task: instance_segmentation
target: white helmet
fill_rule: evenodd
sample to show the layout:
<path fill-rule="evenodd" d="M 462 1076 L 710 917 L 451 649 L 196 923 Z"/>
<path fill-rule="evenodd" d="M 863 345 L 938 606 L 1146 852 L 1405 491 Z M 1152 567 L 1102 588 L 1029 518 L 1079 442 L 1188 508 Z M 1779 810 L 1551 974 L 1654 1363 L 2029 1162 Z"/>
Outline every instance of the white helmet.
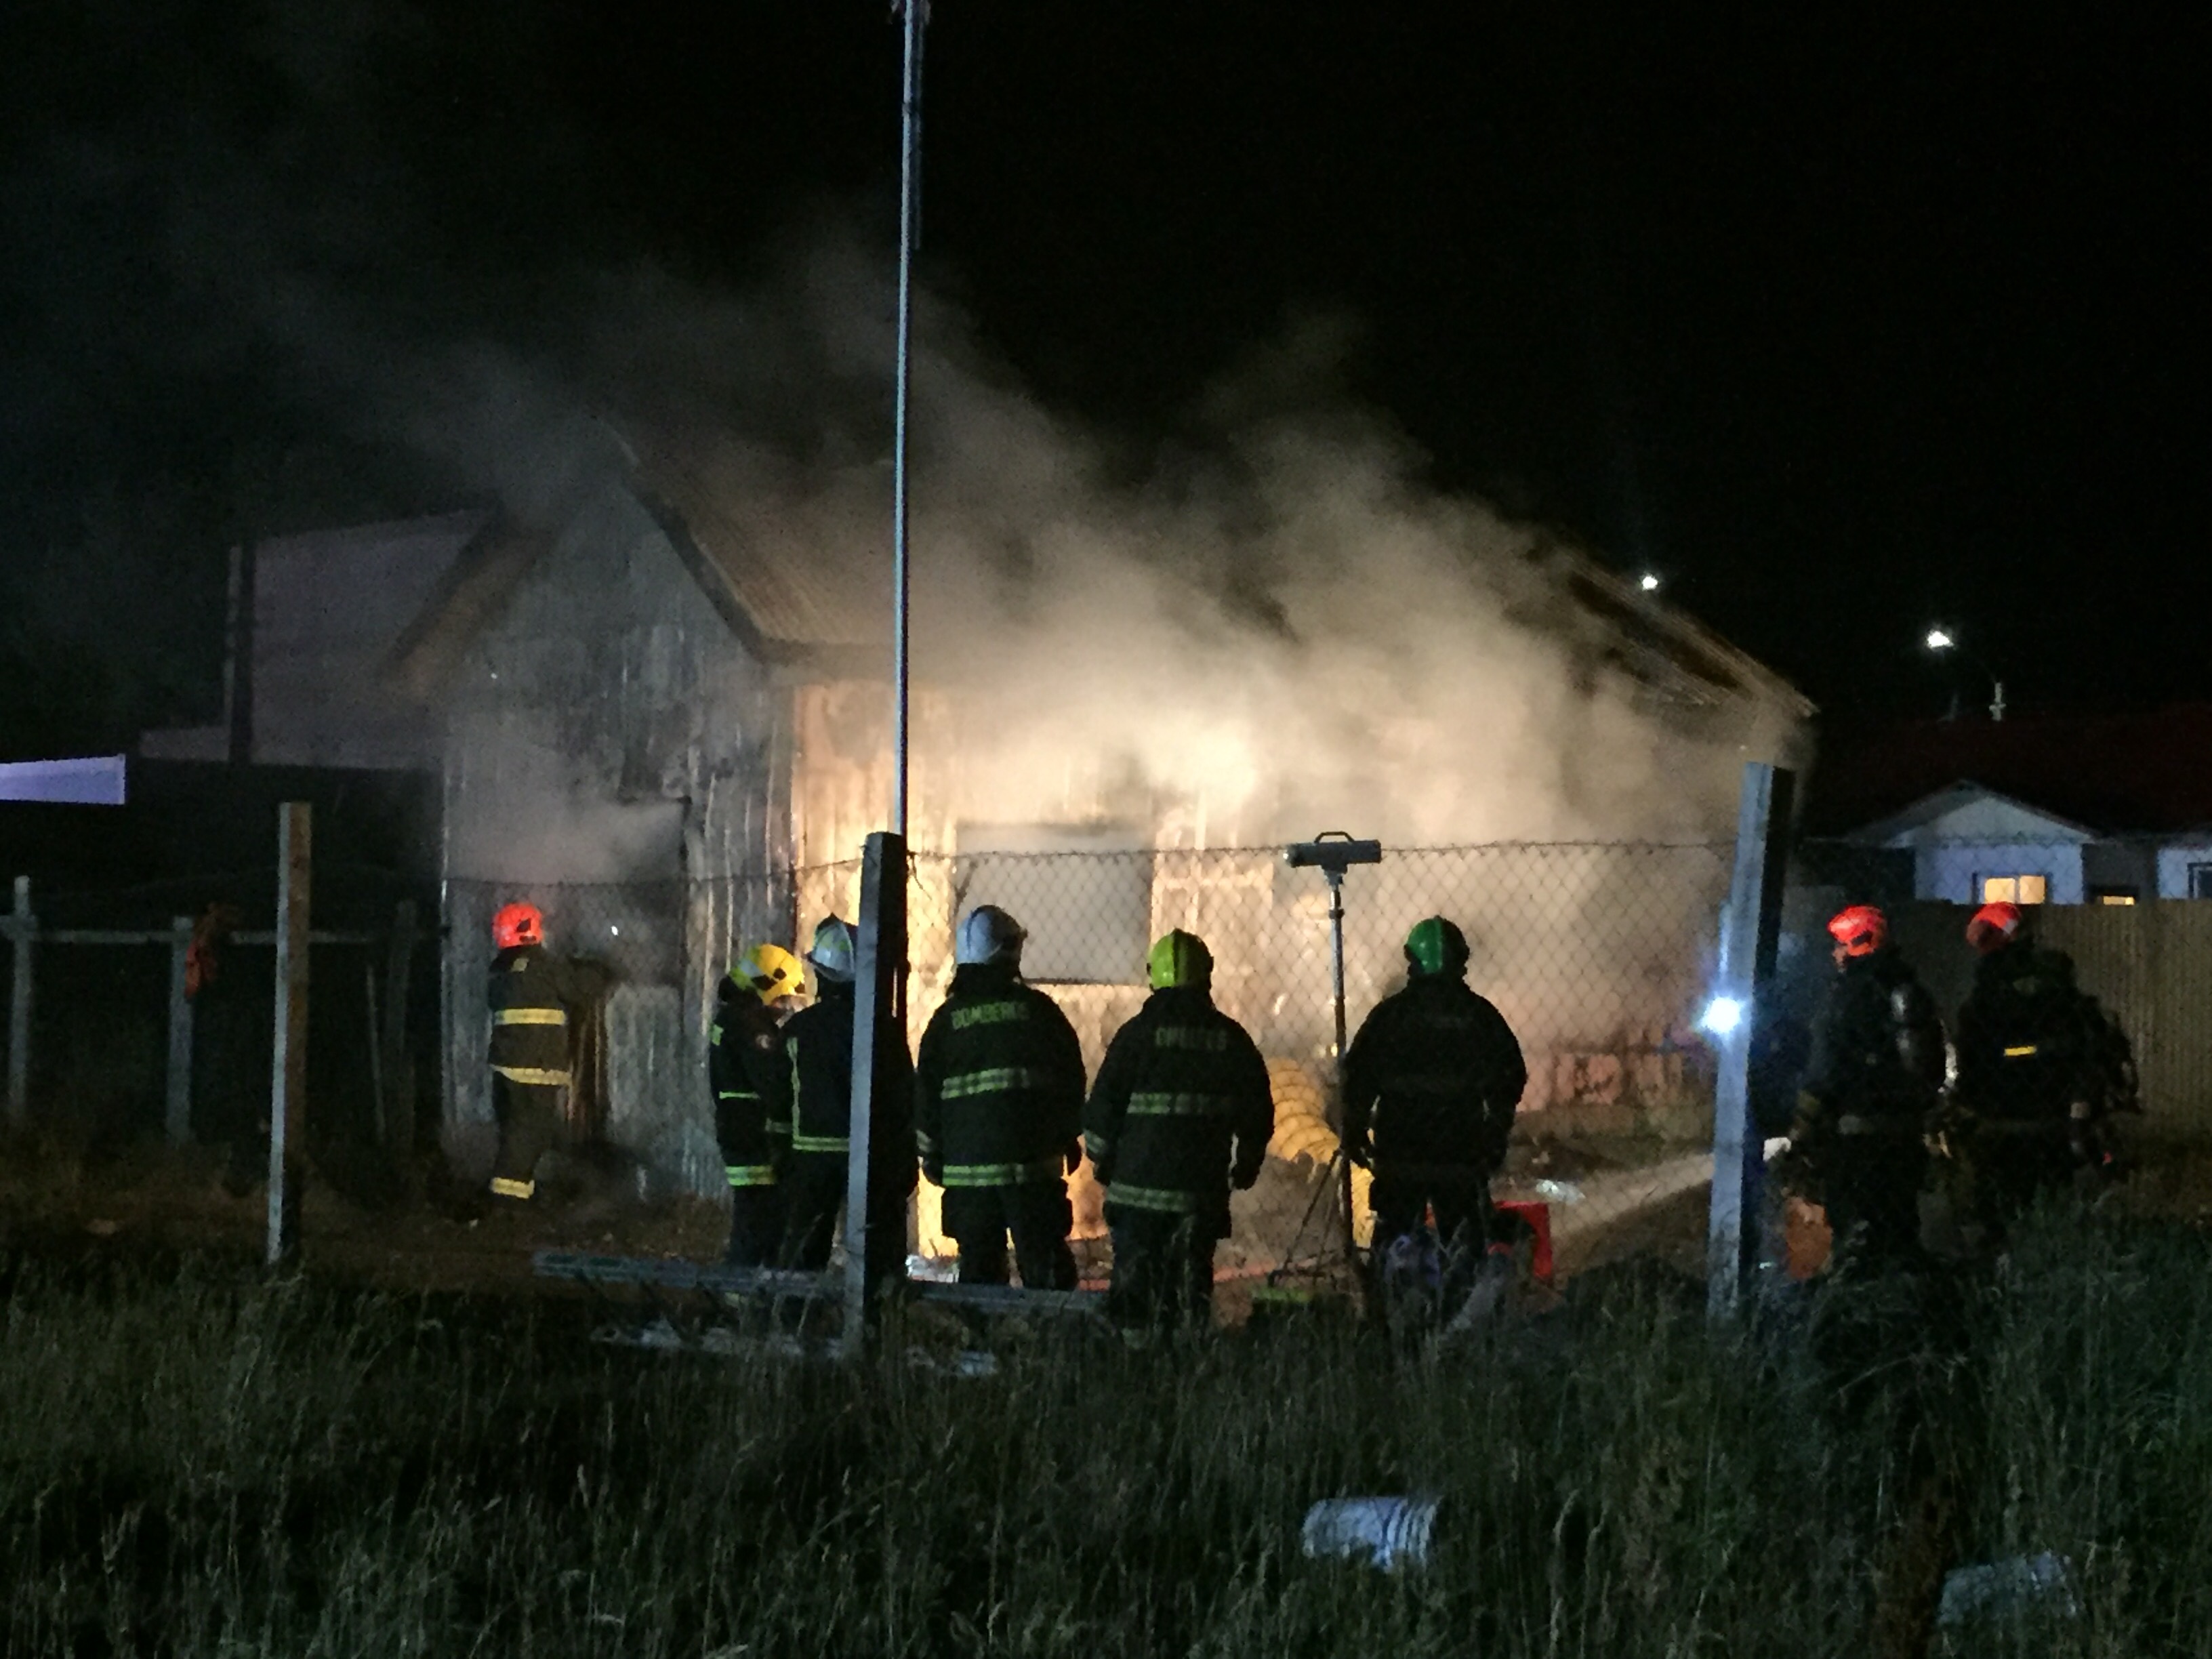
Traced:
<path fill-rule="evenodd" d="M 851 982 L 854 975 L 855 943 L 852 926 L 834 914 L 817 925 L 806 957 L 823 981 L 842 983 Z"/>
<path fill-rule="evenodd" d="M 980 965 L 1005 962 L 1018 967 L 1026 933 L 1010 914 L 994 905 L 985 904 L 975 908 L 961 921 L 956 934 L 955 957 L 957 965 Z"/>

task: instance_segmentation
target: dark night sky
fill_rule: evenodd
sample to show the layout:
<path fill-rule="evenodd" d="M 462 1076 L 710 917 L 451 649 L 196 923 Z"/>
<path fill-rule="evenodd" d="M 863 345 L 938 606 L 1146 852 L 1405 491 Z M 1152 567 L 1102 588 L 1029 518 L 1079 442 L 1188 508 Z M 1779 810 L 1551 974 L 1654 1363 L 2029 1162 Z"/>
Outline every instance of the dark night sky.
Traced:
<path fill-rule="evenodd" d="M 1309 313 L 1357 319 L 1349 387 L 1401 424 L 1443 486 L 1479 490 L 1668 574 L 1672 595 L 1789 674 L 1834 714 L 1932 712 L 1943 684 L 1915 642 L 1936 616 L 1967 632 L 2027 706 L 2106 706 L 2208 696 L 2205 365 L 2191 228 L 2208 202 L 2200 36 L 2136 9 L 2018 9 L 1907 21 L 1855 9 L 1131 3 L 940 0 L 930 42 L 927 271 L 1039 394 L 1141 447 L 1173 441 L 1210 381 Z M 137 710 L 206 696 L 223 544 L 259 525 L 428 505 L 437 484 L 336 446 L 326 387 L 237 301 L 236 272 L 285 273 L 425 335 L 531 343 L 541 280 L 651 261 L 711 286 L 742 287 L 796 220 L 831 209 L 892 223 L 897 33 L 878 0 L 612 6 L 565 0 L 322 0 L 298 5 L 31 0 L 15 8 L 0 83 L 0 535 L 17 612 L 0 646 L 72 687 L 57 639 L 120 669 Z"/>

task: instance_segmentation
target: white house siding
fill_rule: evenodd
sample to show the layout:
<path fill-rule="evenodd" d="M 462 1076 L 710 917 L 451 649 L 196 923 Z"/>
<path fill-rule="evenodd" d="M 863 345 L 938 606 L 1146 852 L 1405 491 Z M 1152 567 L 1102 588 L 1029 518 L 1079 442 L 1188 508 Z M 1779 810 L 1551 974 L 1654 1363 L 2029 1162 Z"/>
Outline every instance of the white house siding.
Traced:
<path fill-rule="evenodd" d="M 1984 877 L 2041 874 L 2048 883 L 2047 902 L 2061 904 L 2081 904 L 2085 894 L 2081 844 L 2066 842 L 1948 842 L 1916 847 L 1916 896 L 1960 904 L 1980 903 L 1979 881 Z"/>
<path fill-rule="evenodd" d="M 2185 899 L 2191 897 L 2190 866 L 2197 864 L 2212 864 L 2212 841 L 2169 843 L 2159 848 L 2156 857 L 2157 896 L 2161 898 Z"/>
<path fill-rule="evenodd" d="M 1993 793 L 1960 787 L 1863 833 L 1881 845 L 1915 854 L 1915 896 L 1957 903 L 1979 903 L 1981 878 L 2039 873 L 2048 883 L 2047 902 L 2075 904 L 2084 898 L 2083 848 L 2092 838 L 2087 830 Z"/>

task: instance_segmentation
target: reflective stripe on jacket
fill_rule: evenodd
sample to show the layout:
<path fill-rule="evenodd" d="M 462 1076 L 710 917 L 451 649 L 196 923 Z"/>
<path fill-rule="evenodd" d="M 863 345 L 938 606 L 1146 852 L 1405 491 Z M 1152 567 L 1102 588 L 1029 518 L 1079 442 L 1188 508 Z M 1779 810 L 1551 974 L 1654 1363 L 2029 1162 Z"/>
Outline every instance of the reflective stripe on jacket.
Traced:
<path fill-rule="evenodd" d="M 487 1058 L 492 1070 L 514 1082 L 558 1086 L 569 1083 L 568 1016 L 564 1000 L 573 991 L 563 963 L 538 945 L 522 945 L 499 952 L 491 964 L 486 986 L 491 1026 Z"/>
<path fill-rule="evenodd" d="M 957 968 L 949 999 L 933 1014 L 922 1038 L 916 1072 L 914 1125 L 926 1164 L 949 1188 L 1018 1185 L 1060 1180 L 1063 1158 L 1079 1136 L 1085 1077 L 1079 1040 L 1052 999 L 1021 982 L 1010 967 L 992 964 Z"/>
<path fill-rule="evenodd" d="M 791 1099 L 791 1150 L 794 1154 L 843 1157 L 849 1152 L 855 994 L 853 984 L 825 981 L 820 985 L 817 1001 L 792 1016 L 782 1029 L 789 1061 Z M 910 1067 L 894 1065 L 896 1073 L 872 1097 L 872 1181 L 880 1193 L 910 1193 L 915 1182 L 915 1152 L 912 1127 L 913 1089 Z M 902 1042 L 892 1060 L 904 1060 Z"/>
<path fill-rule="evenodd" d="M 714 1098 L 716 1139 L 726 1171 L 760 1171 L 741 1182 L 732 1173 L 731 1185 L 771 1185 L 778 1149 L 789 1121 L 789 1082 L 782 1034 L 774 1014 L 754 991 L 726 975 L 720 983 L 715 1018 L 708 1031 L 708 1074 Z"/>
<path fill-rule="evenodd" d="M 1247 1032 L 1196 987 L 1154 991 L 1140 1011 L 1114 1036 L 1085 1111 L 1085 1145 L 1105 1187 L 1109 1213 L 1115 1206 L 1200 1216 L 1217 1238 L 1228 1232 L 1230 1187 L 1255 1179 L 1273 1128 L 1273 1105 L 1266 1062 Z"/>

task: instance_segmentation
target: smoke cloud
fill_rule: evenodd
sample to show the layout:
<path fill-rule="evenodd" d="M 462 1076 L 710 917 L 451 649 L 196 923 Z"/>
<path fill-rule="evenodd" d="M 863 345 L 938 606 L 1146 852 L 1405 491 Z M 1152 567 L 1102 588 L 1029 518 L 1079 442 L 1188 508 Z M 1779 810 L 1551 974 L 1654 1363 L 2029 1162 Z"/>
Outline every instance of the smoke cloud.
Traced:
<path fill-rule="evenodd" d="M 1136 452 L 1041 404 L 989 360 L 952 307 L 924 303 L 915 374 L 915 672 L 919 681 L 957 690 L 957 732 L 917 762 L 953 779 L 960 820 L 1006 824 L 1089 817 L 1169 825 L 1180 844 L 1250 845 L 1340 825 L 1401 843 L 1715 838 L 1728 833 L 1741 762 L 1783 753 L 1795 737 L 1787 711 L 1747 700 L 1721 712 L 1668 708 L 1611 661 L 1606 629 L 1569 599 L 1539 530 L 1421 483 L 1418 457 L 1382 417 L 1332 398 L 1332 330 L 1307 326 L 1257 367 L 1225 377 L 1176 450 Z M 789 260 L 779 281 L 741 301 L 715 299 L 647 277 L 600 292 L 591 370 L 647 444 L 708 455 L 722 515 L 743 527 L 743 552 L 888 601 L 890 290 L 883 262 L 844 234 L 822 234 Z"/>
<path fill-rule="evenodd" d="M 1340 827 L 1406 845 L 1523 841 L 1706 840 L 1727 836 L 1741 762 L 1785 755 L 1799 739 L 1789 710 L 1746 699 L 1717 708 L 1672 708 L 1620 668 L 1605 627 L 1567 597 L 1542 530 L 1422 483 L 1419 457 L 1384 417 L 1329 391 L 1341 329 L 1295 325 L 1266 360 L 1224 374 L 1203 407 L 1182 413 L 1175 445 L 1135 444 L 1042 404 L 990 356 L 955 305 L 926 294 L 919 309 L 915 414 L 915 677 L 955 692 L 956 729 L 921 732 L 916 763 L 952 793 L 950 822 L 1002 824 L 1087 819 L 1158 828 L 1170 845 L 1249 846 Z M 470 495 L 493 496 L 520 522 L 556 532 L 605 489 L 642 484 L 669 455 L 714 482 L 717 514 L 739 544 L 724 556 L 769 561 L 817 589 L 860 599 L 889 638 L 890 401 L 894 301 L 888 258 L 844 223 L 812 225 L 750 293 L 711 293 L 651 269 L 539 282 L 530 293 L 528 325 L 432 343 L 273 264 L 248 277 L 267 331 L 371 441 L 403 441 Z"/>

